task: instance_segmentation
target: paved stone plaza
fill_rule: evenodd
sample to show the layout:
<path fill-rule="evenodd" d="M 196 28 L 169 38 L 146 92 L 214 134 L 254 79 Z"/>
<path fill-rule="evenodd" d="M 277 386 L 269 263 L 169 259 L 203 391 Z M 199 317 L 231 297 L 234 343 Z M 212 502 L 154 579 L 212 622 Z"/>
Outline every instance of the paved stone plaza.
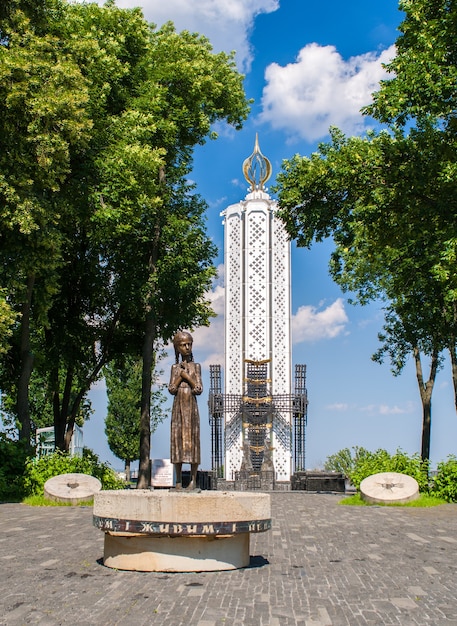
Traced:
<path fill-rule="evenodd" d="M 214 573 L 165 574 L 116 571 L 102 566 L 103 533 L 92 527 L 92 508 L 33 508 L 17 504 L 0 504 L 0 625 L 5 626 L 36 624 L 51 626 L 63 624 L 73 625 L 254 626 L 343 626 L 395 624 L 403 626 L 418 625 L 457 625 L 457 505 L 447 505 L 430 509 L 338 506 L 341 495 L 277 492 L 271 494 L 273 526 L 271 531 L 251 536 L 251 567 L 242 570 Z"/>

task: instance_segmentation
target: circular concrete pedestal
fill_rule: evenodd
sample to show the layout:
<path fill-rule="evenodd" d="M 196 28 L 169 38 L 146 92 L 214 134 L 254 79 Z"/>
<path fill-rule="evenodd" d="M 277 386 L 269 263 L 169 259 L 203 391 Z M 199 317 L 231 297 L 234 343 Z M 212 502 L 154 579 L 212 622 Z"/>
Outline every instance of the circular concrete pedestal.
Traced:
<path fill-rule="evenodd" d="M 249 533 L 245 533 L 231 536 L 215 536 L 193 537 L 185 536 L 166 537 L 129 535 L 119 535 L 105 532 L 104 553 L 104 564 L 108 567 L 125 570 L 172 572 L 194 572 L 230 570 L 247 567 L 250 561 L 249 546 Z"/>
<path fill-rule="evenodd" d="M 101 491 L 94 497 L 94 525 L 105 532 L 104 564 L 109 567 L 125 570 L 178 572 L 230 570 L 248 566 L 250 561 L 249 540 L 250 532 L 263 532 L 271 528 L 270 496 L 266 494 L 227 492 L 187 492 L 138 490 Z"/>

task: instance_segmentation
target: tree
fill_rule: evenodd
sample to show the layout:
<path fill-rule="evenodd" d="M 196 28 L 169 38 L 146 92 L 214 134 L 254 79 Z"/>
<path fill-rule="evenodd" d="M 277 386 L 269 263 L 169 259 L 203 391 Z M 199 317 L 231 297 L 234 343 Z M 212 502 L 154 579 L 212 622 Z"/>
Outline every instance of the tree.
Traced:
<path fill-rule="evenodd" d="M 438 355 L 448 345 L 455 328 L 451 321 L 445 286 L 433 271 L 441 256 L 441 242 L 450 232 L 449 207 L 455 206 L 449 185 L 436 186 L 447 165 L 441 147 L 433 143 L 433 132 L 428 133 L 425 129 L 411 131 L 407 138 L 399 132 L 372 134 L 366 138 L 346 138 L 337 129 L 332 130 L 332 142 L 321 146 L 310 159 L 296 157 L 285 164 L 279 177 L 280 203 L 289 233 L 298 238 L 298 244 L 308 246 L 331 235 L 336 243 L 330 262 L 331 274 L 344 290 L 353 292 L 357 301 L 363 304 L 378 297 L 385 301 L 387 323 L 381 339 L 385 345 L 376 355 L 377 361 L 389 354 L 394 374 L 400 373 L 405 363 L 407 354 L 414 355 L 417 378 L 423 406 L 423 434 L 422 451 L 426 459 L 430 446 L 431 393 L 439 362 Z M 420 353 L 428 356 L 431 361 L 430 375 L 424 384 Z"/>
<path fill-rule="evenodd" d="M 385 353 L 390 357 L 392 373 L 396 376 L 400 374 L 406 362 L 407 357 L 413 354 L 417 382 L 423 409 L 421 448 L 421 457 L 424 461 L 430 458 L 431 427 L 432 411 L 432 394 L 437 373 L 442 363 L 439 346 L 442 345 L 442 339 L 439 335 L 439 331 L 433 334 L 433 325 L 430 326 L 429 336 L 424 340 L 417 331 L 415 315 L 411 320 L 402 310 L 399 315 L 393 304 L 385 308 L 385 319 L 384 332 L 377 335 L 382 343 L 381 348 L 373 355 L 372 359 L 382 364 Z M 427 354 L 430 359 L 429 379 L 425 380 L 422 364 L 421 352 Z"/>
<path fill-rule="evenodd" d="M 397 56 L 385 67 L 392 76 L 381 84 L 381 89 L 374 94 L 373 103 L 363 111 L 381 121 L 405 129 L 408 124 L 415 123 L 419 129 L 433 135 L 433 145 L 441 152 L 437 161 L 443 164 L 437 183 L 437 196 L 443 195 L 444 204 L 449 201 L 449 212 L 444 221 L 447 230 L 440 237 L 441 253 L 433 268 L 434 278 L 441 280 L 450 329 L 448 347 L 451 359 L 455 406 L 457 411 L 457 362 L 455 329 L 457 317 L 457 274 L 455 270 L 457 258 L 457 239 L 453 225 L 453 217 L 455 213 L 455 183 L 457 175 L 456 151 L 457 65 L 457 43 L 455 37 L 455 29 L 457 21 L 457 4 L 455 0 L 430 2 L 423 0 L 402 0 L 399 7 L 405 12 L 405 19 L 399 29 L 402 33 L 396 42 Z"/>
<path fill-rule="evenodd" d="M 191 167 L 193 149 L 211 135 L 211 124 L 218 120 L 225 120 L 239 128 L 247 113 L 247 106 L 241 84 L 241 78 L 235 70 L 233 58 L 222 53 L 214 55 L 207 39 L 185 32 L 178 34 L 169 23 L 153 36 L 148 67 L 151 72 L 150 79 L 133 103 L 135 111 L 130 110 L 110 127 L 113 150 L 101 164 L 100 194 L 103 198 L 103 206 L 99 206 L 95 219 L 101 230 L 101 245 L 106 244 L 105 256 L 115 278 L 114 284 L 123 301 L 130 301 L 129 313 L 141 327 L 143 367 L 139 488 L 149 485 L 149 423 L 151 378 L 154 365 L 154 344 L 158 341 L 168 341 L 179 328 L 192 327 L 207 323 L 211 312 L 208 302 L 203 301 L 215 272 L 212 262 L 216 250 L 204 231 L 203 213 L 206 206 L 186 180 Z M 151 101 L 156 109 L 151 116 Z M 122 196 L 117 182 L 122 183 Z"/>
<path fill-rule="evenodd" d="M 5 150 L 1 166 L 0 190 L 2 206 L 0 284 L 6 289 L 16 323 L 7 355 L 2 361 L 2 389 L 18 398 L 15 407 L 25 439 L 30 435 L 29 387 L 33 366 L 48 374 L 47 385 L 52 402 L 57 446 L 66 449 L 85 394 L 109 361 L 121 355 L 143 356 L 142 429 L 142 472 L 149 464 L 149 421 L 151 380 L 157 341 L 169 338 L 178 327 L 206 323 L 211 311 L 203 296 L 211 280 L 214 249 L 204 230 L 203 215 L 205 204 L 185 181 L 191 169 L 193 147 L 212 137 L 211 124 L 222 119 L 239 129 L 249 110 L 232 55 L 213 54 L 207 39 L 188 33 L 177 34 L 170 24 L 157 31 L 146 23 L 139 9 L 123 10 L 108 2 L 103 8 L 93 4 L 68 4 L 62 0 L 42 0 L 34 10 L 32 2 L 9 2 L 1 24 L 3 65 L 0 101 L 2 132 L 11 151 L 7 159 Z"/>
<path fill-rule="evenodd" d="M 325 470 L 343 473 L 346 478 L 350 478 L 349 477 L 356 466 L 358 458 L 366 455 L 367 451 L 363 448 L 353 447 L 353 454 L 349 448 L 341 449 L 336 453 L 327 457 L 324 466 Z"/>
<path fill-rule="evenodd" d="M 431 394 L 442 351 L 447 348 L 451 355 L 456 404 L 457 409 L 457 364 L 456 351 L 457 289 L 455 220 L 456 216 L 457 148 L 455 126 L 457 51 L 454 33 L 457 14 L 457 2 L 440 0 L 432 3 L 422 0 L 407 0 L 399 3 L 406 16 L 400 28 L 402 34 L 397 41 L 398 56 L 385 68 L 393 74 L 374 95 L 373 104 L 362 111 L 389 125 L 389 130 L 370 134 L 365 138 L 347 138 L 333 129 L 331 143 L 320 146 L 319 151 L 309 159 L 294 158 L 286 163 L 279 179 L 280 201 L 289 232 L 304 246 L 332 235 L 336 246 L 330 262 L 332 275 L 344 289 L 353 291 L 361 304 L 379 297 L 385 300 L 386 324 L 380 338 L 383 345 L 373 358 L 380 361 L 388 354 L 395 374 L 400 372 L 408 355 L 413 355 L 423 408 L 422 457 L 427 460 L 430 450 Z M 430 357 L 430 371 L 427 381 L 423 374 L 421 354 Z"/>
<path fill-rule="evenodd" d="M 0 158 L 0 202 L 2 207 L 1 230 L 1 285 L 7 293 L 11 316 L 16 322 L 12 342 L 17 372 L 13 386 L 16 396 L 16 410 L 20 425 L 19 436 L 27 441 L 30 437 L 30 416 L 28 402 L 28 388 L 34 360 L 32 335 L 35 320 L 43 322 L 56 286 L 56 270 L 59 264 L 60 236 L 56 226 L 59 219 L 52 205 L 52 198 L 60 188 L 62 181 L 70 170 L 70 151 L 82 151 L 87 144 L 91 124 L 84 106 L 87 101 L 87 83 L 74 60 L 62 51 L 55 36 L 49 32 L 43 34 L 38 32 L 58 3 L 40 1 L 35 9 L 27 2 L 7 2 L 1 23 L 0 106 L 2 111 L 0 126 L 3 148 Z M 37 17 L 36 28 L 31 24 L 28 13 Z M 61 207 L 63 214 L 60 218 L 65 219 L 65 208 Z"/>
<path fill-rule="evenodd" d="M 130 462 L 139 459 L 140 447 L 140 417 L 141 397 L 142 363 L 140 359 L 127 358 L 121 365 L 110 364 L 104 368 L 104 373 L 107 387 L 108 401 L 107 415 L 105 421 L 105 431 L 110 449 L 116 456 L 124 461 L 127 481 L 130 481 Z M 165 399 L 161 389 L 152 392 L 152 402 L 150 420 L 152 433 L 166 416 L 161 407 Z"/>
<path fill-rule="evenodd" d="M 453 0 L 400 0 L 399 7 L 405 14 L 405 18 L 398 28 L 401 34 L 396 41 L 397 56 L 385 67 L 392 76 L 381 82 L 381 88 L 373 96 L 373 104 L 363 110 L 384 123 L 395 123 L 403 128 L 410 122 L 427 119 L 440 120 L 448 131 L 455 132 L 455 113 L 457 106 L 457 43 L 455 37 L 455 31 L 457 20 L 457 3 Z"/>
<path fill-rule="evenodd" d="M 71 354 L 71 348 L 63 349 L 74 338 L 73 346 L 87 345 L 87 340 L 76 336 L 76 328 L 90 328 L 91 350 L 94 344 L 94 316 L 100 313 L 100 280 L 89 298 L 97 301 L 98 309 L 81 311 L 83 299 L 76 291 L 77 283 L 67 269 L 80 270 L 79 284 L 88 280 L 87 265 L 76 268 L 77 254 L 87 255 L 87 232 L 90 216 L 87 212 L 87 170 L 90 166 L 89 133 L 93 143 L 101 139 L 94 131 L 94 111 L 106 100 L 107 84 L 103 81 L 109 71 L 112 84 L 119 80 L 119 65 L 107 45 L 102 51 L 95 34 L 72 28 L 68 6 L 64 2 L 49 0 L 32 7 L 31 2 L 11 2 L 1 29 L 4 44 L 0 49 L 3 58 L 1 103 L 2 109 L 2 133 L 6 146 L 1 165 L 0 192 L 2 196 L 2 283 L 6 288 L 17 322 L 3 367 L 2 388 L 15 398 L 14 409 L 20 423 L 20 437 L 30 440 L 30 382 L 37 355 L 44 372 L 50 371 L 48 386 L 53 389 L 51 393 L 57 444 L 62 450 L 70 444 L 65 438 L 68 414 L 74 423 L 84 394 L 99 372 L 96 365 L 92 367 L 92 375 L 87 372 L 78 374 L 86 387 L 75 389 L 76 354 Z M 60 291 L 69 288 L 78 307 L 71 321 L 85 319 L 86 323 L 63 328 L 51 310 L 59 298 L 58 306 L 66 302 Z M 44 354 L 51 353 L 49 362 L 45 363 Z M 62 363 L 62 351 L 70 358 Z M 77 253 L 71 258 L 70 249 Z"/>

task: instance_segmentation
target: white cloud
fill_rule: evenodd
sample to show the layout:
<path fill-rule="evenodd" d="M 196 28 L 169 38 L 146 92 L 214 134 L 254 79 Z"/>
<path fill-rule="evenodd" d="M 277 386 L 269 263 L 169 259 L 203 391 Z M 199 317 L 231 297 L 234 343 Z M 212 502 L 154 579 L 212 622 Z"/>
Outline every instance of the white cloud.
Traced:
<path fill-rule="evenodd" d="M 397 405 L 391 406 L 383 404 L 379 406 L 379 415 L 398 415 L 411 413 L 411 408 L 409 405 L 402 408 Z"/>
<path fill-rule="evenodd" d="M 195 360 L 200 364 L 203 371 L 208 371 L 210 365 L 217 364 L 223 365 L 224 361 L 224 327 L 223 316 L 219 315 L 215 318 L 212 318 L 211 323 L 209 327 L 200 327 L 192 332 L 193 342 L 193 352 Z M 166 382 L 168 382 L 168 373 L 175 358 L 173 345 L 171 341 L 166 348 L 168 357 L 160 364 L 165 373 Z"/>
<path fill-rule="evenodd" d="M 224 317 L 225 295 L 225 289 L 222 285 L 224 274 L 224 265 L 218 266 L 218 278 L 215 282 L 213 290 L 206 294 L 217 317 L 211 319 L 210 326 L 197 328 L 193 333 L 195 358 L 202 366 L 202 368 L 208 369 L 210 364 L 218 364 L 222 365 L 224 361 Z"/>
<path fill-rule="evenodd" d="M 224 265 L 220 264 L 218 268 L 218 276 L 213 285 L 213 289 L 206 294 L 217 317 L 211 318 L 209 327 L 199 327 L 193 331 L 194 349 L 195 357 L 203 368 L 208 368 L 210 364 L 224 364 L 224 322 L 225 300 L 224 275 Z M 294 344 L 304 341 L 315 341 L 321 339 L 331 339 L 342 333 L 348 320 L 342 299 L 338 299 L 325 309 L 319 310 L 315 307 L 309 306 L 301 307 L 292 318 L 292 335 Z M 173 351 L 171 342 L 167 350 Z"/>
<path fill-rule="evenodd" d="M 381 65 L 392 59 L 395 54 L 395 46 L 390 47 L 379 54 L 371 52 L 344 60 L 334 46 L 321 46 L 312 42 L 300 50 L 296 61 L 283 67 L 274 62 L 268 66 L 265 72 L 266 85 L 263 92 L 262 101 L 263 110 L 260 116 L 260 121 L 270 123 L 273 128 L 285 131 L 291 138 L 299 137 L 308 141 L 314 141 L 326 136 L 330 126 L 335 125 L 348 134 L 357 134 L 363 131 L 365 122 L 360 113 L 360 109 L 371 102 L 371 94 L 378 89 L 380 80 L 386 78 L 387 74 Z"/>
<path fill-rule="evenodd" d="M 106 382 L 104 377 L 102 377 L 95 381 L 91 386 L 91 392 L 101 392 L 106 393 Z"/>
<path fill-rule="evenodd" d="M 404 406 L 394 405 L 391 406 L 386 404 L 372 404 L 364 406 L 358 408 L 359 412 L 366 413 L 372 415 L 380 415 L 384 416 L 389 415 L 402 415 L 411 414 L 415 409 L 415 404 L 412 402 L 408 402 L 403 405 Z"/>
<path fill-rule="evenodd" d="M 403 415 L 410 414 L 415 411 L 415 406 L 413 402 L 407 402 L 402 406 L 396 405 L 390 406 L 386 404 L 370 404 L 361 406 L 357 404 L 351 404 L 343 402 L 337 402 L 325 406 L 326 410 L 337 412 L 346 412 L 351 411 L 371 415 L 369 416 L 378 415 L 384 416 L 389 415 Z"/>
<path fill-rule="evenodd" d="M 235 187 L 243 189 L 245 192 L 246 190 L 246 181 L 242 181 L 241 179 L 235 178 L 233 180 L 232 178 L 231 184 Z"/>
<path fill-rule="evenodd" d="M 292 341 L 295 344 L 305 341 L 314 341 L 322 339 L 332 339 L 339 335 L 343 332 L 348 321 L 347 315 L 344 309 L 343 299 L 339 298 L 332 304 L 322 310 L 310 305 L 303 306 L 299 308 L 296 314 L 292 316 Z"/>
<path fill-rule="evenodd" d="M 328 405 L 324 408 L 327 410 L 338 411 L 345 411 L 349 410 L 350 406 L 349 404 L 345 403 L 333 403 L 335 404 Z"/>
<path fill-rule="evenodd" d="M 225 207 L 227 202 L 227 196 L 223 196 L 213 201 L 208 201 L 208 204 L 209 208 L 213 209 L 217 209 L 221 207 L 221 206 Z"/>
<path fill-rule="evenodd" d="M 172 21 L 178 31 L 185 30 L 202 34 L 208 38 L 216 52 L 223 51 L 227 52 L 236 51 L 236 57 L 238 68 L 244 72 L 248 71 L 252 60 L 252 53 L 249 42 L 249 37 L 255 17 L 260 14 L 274 12 L 279 8 L 279 0 L 167 0 L 163 1 L 153 0 L 117 0 L 116 4 L 121 8 L 131 8 L 141 6 L 145 17 L 148 21 L 160 26 L 168 21 Z M 103 4 L 105 0 L 99 0 L 97 4 Z"/>

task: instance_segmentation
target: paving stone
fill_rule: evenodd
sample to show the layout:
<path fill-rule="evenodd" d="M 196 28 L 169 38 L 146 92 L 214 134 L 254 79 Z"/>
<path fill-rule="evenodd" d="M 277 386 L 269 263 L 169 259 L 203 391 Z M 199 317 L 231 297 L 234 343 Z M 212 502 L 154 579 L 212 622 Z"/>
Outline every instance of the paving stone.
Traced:
<path fill-rule="evenodd" d="M 91 507 L 33 508 L 17 504 L 0 504 L 0 626 L 35 624 L 42 626 L 80 625 L 127 626 L 321 626 L 457 626 L 457 504 L 425 509 L 339 506 L 340 495 L 293 492 L 273 493 L 272 498 L 272 531 L 251 536 L 251 562 L 248 568 L 229 572 L 172 574 L 116 571 L 103 566 L 103 533 L 92 526 Z"/>

